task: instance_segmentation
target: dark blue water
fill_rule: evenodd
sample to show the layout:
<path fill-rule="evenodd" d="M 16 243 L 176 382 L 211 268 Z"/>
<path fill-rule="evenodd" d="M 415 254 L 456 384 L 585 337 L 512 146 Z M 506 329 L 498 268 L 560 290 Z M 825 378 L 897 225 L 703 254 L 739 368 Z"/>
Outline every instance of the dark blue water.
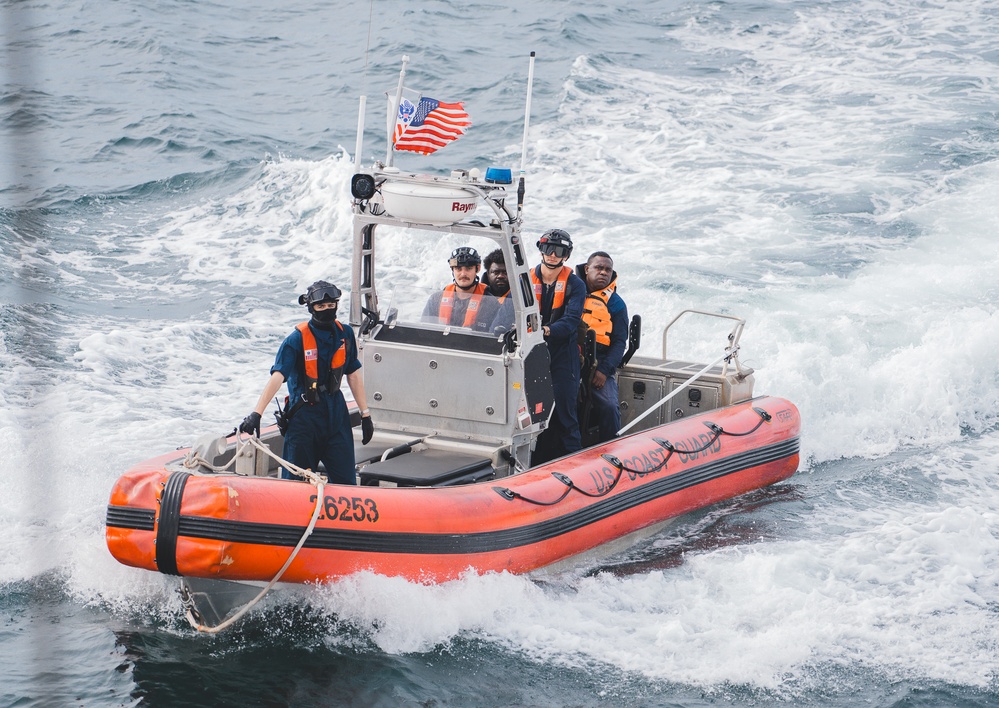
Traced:
<path fill-rule="evenodd" d="M 683 3 L 401 3 L 103 3 L 0 0 L 0 155 L 0 666 L 0 706 L 302 705 L 999 706 L 999 497 L 994 480 L 999 458 L 999 208 L 994 195 L 999 176 L 999 12 L 992 3 L 847 2 Z M 104 547 L 103 517 L 111 485 L 131 464 L 234 426 L 256 399 L 278 343 L 300 316 L 294 296 L 316 278 L 349 283 L 349 182 L 360 94 L 369 97 L 362 162 L 384 158 L 384 92 L 394 90 L 403 54 L 410 56 L 406 85 L 441 100 L 464 101 L 474 126 L 436 156 L 398 156 L 401 167 L 434 171 L 520 165 L 528 54 L 537 51 L 527 170 L 526 231 L 567 228 L 581 253 L 610 249 L 629 308 L 647 323 L 642 345 L 656 355 L 664 323 L 685 307 L 745 316 L 742 358 L 757 370 L 757 391 L 789 397 L 803 412 L 802 469 L 787 482 L 691 515 L 624 553 L 537 578 L 485 575 L 429 587 L 363 574 L 335 584 L 276 593 L 228 634 L 206 638 L 189 629 L 171 580 L 116 564 Z M 447 270 L 438 252 L 390 253 L 403 284 L 434 288 Z M 709 361 L 724 343 L 696 330 L 675 344 Z"/>

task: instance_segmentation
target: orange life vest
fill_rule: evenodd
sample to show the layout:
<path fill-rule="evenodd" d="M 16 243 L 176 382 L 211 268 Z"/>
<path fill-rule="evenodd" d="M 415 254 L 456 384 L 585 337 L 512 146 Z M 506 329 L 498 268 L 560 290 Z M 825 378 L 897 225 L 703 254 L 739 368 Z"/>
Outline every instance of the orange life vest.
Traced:
<path fill-rule="evenodd" d="M 487 290 L 487 286 L 481 282 L 476 284 L 466 310 L 464 320 L 461 326 L 470 327 L 475 323 L 482 298 Z M 455 300 L 456 285 L 453 283 L 444 288 L 438 314 L 441 324 L 449 325 Z"/>
<path fill-rule="evenodd" d="M 606 288 L 588 293 L 584 305 L 581 321 L 581 334 L 585 335 L 587 329 L 594 330 L 596 343 L 600 345 L 609 346 L 611 341 L 610 337 L 613 326 L 610 314 L 607 305 L 610 298 L 616 290 L 616 277 Z"/>
<path fill-rule="evenodd" d="M 554 284 L 555 290 L 552 305 L 552 309 L 550 317 L 550 321 L 554 321 L 558 319 L 562 312 L 569 277 L 573 269 L 563 265 Z M 534 289 L 535 297 L 540 307 L 543 289 L 543 282 L 539 274 L 541 266 L 540 265 L 530 270 L 530 274 Z"/>
<path fill-rule="evenodd" d="M 296 327 L 302 336 L 306 381 L 306 398 L 308 403 L 316 404 L 319 400 L 318 348 L 315 337 L 309 326 L 309 321 L 300 323 Z M 338 390 L 347 361 L 346 338 L 342 336 L 343 325 L 336 319 L 335 323 L 341 334 L 341 342 L 339 347 L 334 353 L 331 360 L 327 392 L 333 394 Z"/>

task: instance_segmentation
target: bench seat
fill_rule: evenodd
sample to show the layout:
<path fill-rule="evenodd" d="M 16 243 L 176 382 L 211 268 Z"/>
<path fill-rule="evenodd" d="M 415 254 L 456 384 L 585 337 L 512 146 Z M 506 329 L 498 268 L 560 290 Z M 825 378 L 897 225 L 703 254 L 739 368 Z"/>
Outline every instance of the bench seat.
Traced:
<path fill-rule="evenodd" d="M 442 450 L 426 449 L 403 454 L 384 461 L 373 462 L 362 467 L 359 474 L 361 484 L 373 486 L 383 481 L 402 486 L 449 486 L 470 483 L 486 479 L 494 474 L 491 459 L 475 455 L 469 455 Z"/>

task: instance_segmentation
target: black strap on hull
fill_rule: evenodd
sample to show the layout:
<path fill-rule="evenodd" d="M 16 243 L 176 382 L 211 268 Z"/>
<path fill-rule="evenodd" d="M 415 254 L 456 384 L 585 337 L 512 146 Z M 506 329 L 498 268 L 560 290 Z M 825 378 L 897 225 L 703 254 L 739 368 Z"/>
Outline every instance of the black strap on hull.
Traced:
<path fill-rule="evenodd" d="M 192 474 L 184 471 L 172 472 L 165 485 L 160 500 L 160 512 L 156 537 L 156 554 L 155 558 L 158 570 L 162 573 L 172 575 L 180 575 L 176 560 L 176 551 L 178 534 L 180 523 L 180 510 L 185 486 Z"/>

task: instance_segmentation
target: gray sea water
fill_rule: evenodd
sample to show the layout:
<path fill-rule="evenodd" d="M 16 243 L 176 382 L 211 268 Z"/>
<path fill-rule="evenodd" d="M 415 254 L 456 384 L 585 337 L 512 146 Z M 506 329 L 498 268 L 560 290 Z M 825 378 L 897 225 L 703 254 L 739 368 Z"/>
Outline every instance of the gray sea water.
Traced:
<path fill-rule="evenodd" d="M 21 706 L 550 706 L 999 706 L 999 199 L 999 5 L 984 1 L 855 0 L 732 2 L 300 2 L 0 1 L 0 705 Z M 742 359 L 757 370 L 757 391 L 790 398 L 803 414 L 801 470 L 784 484 L 691 515 L 623 554 L 542 579 L 489 574 L 430 587 L 371 575 L 275 595 L 228 634 L 205 638 L 188 628 L 172 580 L 117 564 L 104 548 L 104 513 L 113 481 L 137 462 L 234 426 L 257 398 L 277 345 L 300 316 L 295 295 L 318 277 L 349 283 L 349 182 L 360 94 L 369 96 L 362 163 L 385 157 L 383 93 L 395 87 L 403 54 L 410 56 L 406 85 L 445 101 L 464 101 L 474 124 L 462 138 L 434 156 L 400 155 L 397 165 L 439 172 L 492 165 L 519 168 L 529 52 L 537 52 L 527 168 L 526 233 L 565 227 L 582 255 L 601 247 L 614 254 L 623 297 L 645 321 L 644 346 L 656 354 L 665 322 L 686 307 L 745 316 Z M 448 272 L 439 252 L 411 253 L 413 286 L 434 287 Z M 724 342 L 692 336 L 679 342 L 693 356 L 714 359 Z"/>

